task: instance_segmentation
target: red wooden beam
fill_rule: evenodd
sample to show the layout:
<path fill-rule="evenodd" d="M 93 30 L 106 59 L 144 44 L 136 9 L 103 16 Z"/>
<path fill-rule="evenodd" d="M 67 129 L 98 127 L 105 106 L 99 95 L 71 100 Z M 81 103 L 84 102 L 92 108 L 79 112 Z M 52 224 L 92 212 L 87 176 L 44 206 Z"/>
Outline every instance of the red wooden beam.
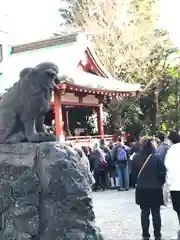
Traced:
<path fill-rule="evenodd" d="M 100 104 L 90 103 L 83 103 L 73 102 L 67 101 L 63 101 L 62 104 L 67 105 L 77 106 L 82 107 L 98 107 L 99 105 Z"/>
<path fill-rule="evenodd" d="M 57 140 L 64 140 L 63 123 L 62 113 L 61 96 L 60 92 L 57 90 L 55 90 L 54 95 L 54 109 L 55 113 L 56 129 L 56 136 Z"/>
<path fill-rule="evenodd" d="M 99 112 L 98 117 L 99 115 L 98 119 L 99 131 L 101 138 L 104 138 L 104 115 L 103 108 L 103 104 L 99 104 Z"/>

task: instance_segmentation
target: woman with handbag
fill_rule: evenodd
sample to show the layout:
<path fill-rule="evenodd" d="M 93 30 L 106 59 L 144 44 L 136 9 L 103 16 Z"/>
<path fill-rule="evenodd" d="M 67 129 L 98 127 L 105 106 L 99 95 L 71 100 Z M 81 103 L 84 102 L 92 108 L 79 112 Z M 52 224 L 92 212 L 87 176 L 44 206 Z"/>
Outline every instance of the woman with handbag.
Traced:
<path fill-rule="evenodd" d="M 142 235 L 144 240 L 150 240 L 149 227 L 150 222 L 149 218 L 151 212 L 153 223 L 155 240 L 161 240 L 161 224 L 160 207 L 164 204 L 163 199 L 163 192 L 162 188 L 165 182 L 166 173 L 166 169 L 163 162 L 160 160 L 159 156 L 155 153 L 155 149 L 151 141 L 148 137 L 142 137 L 140 140 L 140 144 L 141 148 L 140 152 L 135 155 L 133 159 L 132 166 L 132 177 L 136 185 L 136 195 L 135 193 L 136 203 L 141 207 L 141 215 Z"/>

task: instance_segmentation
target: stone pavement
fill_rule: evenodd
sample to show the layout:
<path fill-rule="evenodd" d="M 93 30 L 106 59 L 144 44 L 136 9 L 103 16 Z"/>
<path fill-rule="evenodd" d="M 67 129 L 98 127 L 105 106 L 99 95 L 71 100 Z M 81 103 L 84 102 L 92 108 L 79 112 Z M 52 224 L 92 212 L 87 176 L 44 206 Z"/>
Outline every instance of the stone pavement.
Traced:
<path fill-rule="evenodd" d="M 116 190 L 110 190 L 103 192 L 97 192 L 93 193 L 93 200 L 96 217 L 97 224 L 101 229 L 103 233 L 107 240 L 140 240 L 141 238 L 140 215 L 140 211 L 138 206 L 134 202 L 134 191 L 132 190 L 128 192 L 119 192 Z M 163 229 L 162 233 L 165 240 L 169 240 L 176 235 L 178 225 L 177 222 L 176 215 L 172 209 L 171 204 L 167 207 L 162 207 L 162 219 Z M 153 237 L 152 230 L 152 226 L 151 229 L 151 234 Z"/>

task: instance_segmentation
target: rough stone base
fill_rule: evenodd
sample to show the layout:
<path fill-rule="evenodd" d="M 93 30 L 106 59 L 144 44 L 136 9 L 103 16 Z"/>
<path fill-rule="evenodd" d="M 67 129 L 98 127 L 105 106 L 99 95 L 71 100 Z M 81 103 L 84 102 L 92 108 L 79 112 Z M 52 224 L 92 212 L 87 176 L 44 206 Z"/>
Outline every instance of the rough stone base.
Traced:
<path fill-rule="evenodd" d="M 52 142 L 39 144 L 25 143 L 0 145 L 0 211 L 1 217 L 0 221 L 1 233 L 0 239 L 5 240 L 97 240 L 103 239 L 98 228 L 94 224 L 94 213 L 92 208 L 91 189 L 92 179 L 87 160 L 85 156 L 81 158 L 78 153 L 68 146 Z"/>

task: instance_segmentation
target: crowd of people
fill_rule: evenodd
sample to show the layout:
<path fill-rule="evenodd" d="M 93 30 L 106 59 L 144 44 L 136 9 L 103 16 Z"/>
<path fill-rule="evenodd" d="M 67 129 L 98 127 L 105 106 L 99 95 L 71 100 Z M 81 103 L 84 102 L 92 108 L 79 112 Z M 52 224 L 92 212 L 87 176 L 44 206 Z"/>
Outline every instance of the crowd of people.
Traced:
<path fill-rule="evenodd" d="M 82 147 L 83 150 L 87 157 L 88 157 L 91 171 L 95 179 L 95 183 L 93 187 L 94 191 L 102 190 L 103 191 L 108 188 L 117 188 L 118 191 L 127 191 L 131 188 L 135 187 L 131 174 L 132 157 L 138 152 L 140 147 L 138 143 L 135 143 L 126 141 L 122 141 L 122 137 L 118 137 L 115 141 L 107 144 L 102 138 L 98 143 L 97 141 L 92 144 L 91 147 Z"/>
<path fill-rule="evenodd" d="M 135 202 L 140 206 L 141 212 L 141 218 L 142 234 L 143 240 L 150 240 L 149 227 L 150 222 L 149 217 L 151 213 L 154 230 L 154 236 L 155 240 L 161 240 L 161 217 L 160 210 L 162 205 L 166 205 L 170 194 L 174 210 L 177 214 L 179 223 L 179 230 L 180 228 L 180 179 L 179 168 L 180 164 L 178 156 L 180 145 L 180 136 L 177 131 L 172 131 L 167 137 L 164 132 L 158 133 L 156 138 L 142 137 L 136 142 L 132 142 L 122 141 L 121 136 L 115 141 L 108 144 L 102 139 L 98 142 L 96 142 L 90 147 L 82 147 L 82 149 L 86 155 L 88 157 L 91 171 L 94 176 L 95 182 L 93 189 L 94 191 L 103 190 L 110 187 L 115 188 L 119 191 L 127 191 L 131 188 L 135 188 Z M 178 238 L 174 239 L 180 239 L 180 229 L 178 232 Z"/>

